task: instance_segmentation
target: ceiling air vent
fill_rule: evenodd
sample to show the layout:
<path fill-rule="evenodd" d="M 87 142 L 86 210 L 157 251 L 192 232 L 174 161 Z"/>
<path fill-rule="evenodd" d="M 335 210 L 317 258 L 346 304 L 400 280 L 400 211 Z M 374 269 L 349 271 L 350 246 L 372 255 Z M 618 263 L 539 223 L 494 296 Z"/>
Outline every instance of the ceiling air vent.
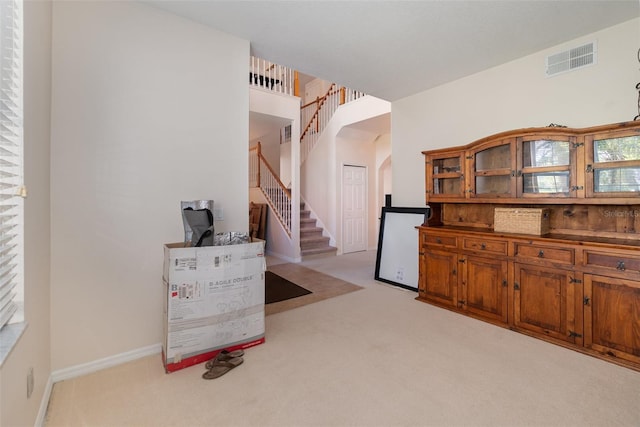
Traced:
<path fill-rule="evenodd" d="M 549 77 L 574 70 L 592 65 L 596 63 L 597 55 L 597 47 L 595 42 L 590 42 L 590 43 L 565 51 L 551 55 L 546 58 L 546 76 Z"/>

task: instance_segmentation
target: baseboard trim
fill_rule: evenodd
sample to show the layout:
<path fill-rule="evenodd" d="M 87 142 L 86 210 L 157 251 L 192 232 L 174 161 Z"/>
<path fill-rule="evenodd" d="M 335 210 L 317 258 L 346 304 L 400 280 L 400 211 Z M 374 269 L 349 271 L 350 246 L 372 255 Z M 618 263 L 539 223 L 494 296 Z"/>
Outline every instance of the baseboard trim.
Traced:
<path fill-rule="evenodd" d="M 46 419 L 46 415 L 51 394 L 53 386 L 52 376 L 49 376 L 40 404 L 38 412 L 34 425 L 36 427 L 40 427 L 44 426 Z"/>
<path fill-rule="evenodd" d="M 35 427 L 42 427 L 46 420 L 46 414 L 52 391 L 53 385 L 57 382 L 74 378 L 141 358 L 161 353 L 162 349 L 162 344 L 156 344 L 126 352 L 100 359 L 90 362 L 54 371 L 50 375 L 43 394 L 35 423 Z"/>
<path fill-rule="evenodd" d="M 162 344 L 157 343 L 149 346 L 118 354 L 86 363 L 59 370 L 53 371 L 51 375 L 52 381 L 55 385 L 56 382 L 73 378 L 91 373 L 107 368 L 115 366 L 144 357 L 160 353 L 162 350 Z"/>
<path fill-rule="evenodd" d="M 301 262 L 301 257 L 295 258 L 290 257 L 276 252 L 267 250 L 265 253 L 266 255 L 275 257 L 283 260 L 290 263 L 297 263 Z"/>

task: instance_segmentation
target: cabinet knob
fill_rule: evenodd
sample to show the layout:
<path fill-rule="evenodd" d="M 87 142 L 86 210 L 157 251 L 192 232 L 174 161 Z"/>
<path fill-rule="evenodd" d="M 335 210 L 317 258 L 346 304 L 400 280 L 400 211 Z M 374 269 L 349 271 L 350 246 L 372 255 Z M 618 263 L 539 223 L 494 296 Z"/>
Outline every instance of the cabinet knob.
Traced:
<path fill-rule="evenodd" d="M 484 243 L 481 244 L 481 249 L 484 250 L 486 249 L 486 244 Z"/>
<path fill-rule="evenodd" d="M 442 242 L 440 238 L 436 238 L 436 243 L 441 244 L 439 243 L 443 243 Z"/>
<path fill-rule="evenodd" d="M 617 266 L 616 268 L 621 271 L 625 271 L 625 265 L 624 261 L 618 261 Z"/>
<path fill-rule="evenodd" d="M 540 250 L 538 254 L 539 259 L 540 258 L 543 258 L 544 256 L 544 251 L 542 250 Z"/>

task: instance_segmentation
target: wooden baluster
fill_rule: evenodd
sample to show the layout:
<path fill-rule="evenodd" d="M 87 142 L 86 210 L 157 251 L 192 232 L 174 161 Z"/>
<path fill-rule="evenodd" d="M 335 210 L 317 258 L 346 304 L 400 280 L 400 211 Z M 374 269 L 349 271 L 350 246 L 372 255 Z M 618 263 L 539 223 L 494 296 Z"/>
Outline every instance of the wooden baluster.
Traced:
<path fill-rule="evenodd" d="M 257 177 L 257 182 L 260 183 L 261 181 L 261 170 L 260 166 L 261 162 L 261 143 L 262 142 L 258 141 L 257 146 L 257 156 L 258 160 Z"/>
<path fill-rule="evenodd" d="M 318 97 L 316 99 L 316 116 L 320 108 L 320 101 Z M 317 119 L 315 123 L 315 128 L 316 134 L 318 133 L 319 129 L 319 124 Z"/>

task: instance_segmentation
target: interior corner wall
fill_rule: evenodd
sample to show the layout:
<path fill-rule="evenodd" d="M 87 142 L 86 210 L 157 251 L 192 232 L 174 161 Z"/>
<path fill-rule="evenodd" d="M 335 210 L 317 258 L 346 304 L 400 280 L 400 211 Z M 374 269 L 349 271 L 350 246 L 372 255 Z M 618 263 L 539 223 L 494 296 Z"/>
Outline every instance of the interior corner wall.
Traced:
<path fill-rule="evenodd" d="M 281 163 L 280 154 L 281 149 L 280 138 L 280 131 L 278 130 L 261 136 L 254 141 L 250 141 L 251 146 L 260 142 L 261 146 L 261 153 L 264 157 L 269 165 L 276 171 L 280 171 L 280 161 Z"/>
<path fill-rule="evenodd" d="M 280 170 L 280 179 L 286 185 L 290 185 L 293 206 L 292 215 L 292 224 L 291 237 L 286 233 L 270 210 L 267 216 L 267 239 L 266 250 L 271 255 L 275 255 L 290 261 L 299 261 L 300 257 L 299 250 L 299 231 L 296 231 L 299 226 L 299 220 L 296 204 L 299 205 L 299 172 L 294 171 L 294 163 L 298 163 L 299 155 L 299 139 L 295 136 L 300 134 L 300 98 L 291 96 L 285 96 L 258 89 L 250 88 L 250 98 L 249 111 L 289 120 L 291 124 L 292 143 L 286 145 L 290 151 L 284 161 L 281 152 L 286 147 L 279 144 L 279 137 L 276 145 L 270 148 L 275 149 L 273 155 L 278 156 L 277 165 L 271 164 L 276 173 Z M 291 171 L 282 171 L 287 165 Z M 271 163 L 268 157 L 267 162 Z"/>
<path fill-rule="evenodd" d="M 374 229 L 377 233 L 379 230 L 381 213 L 382 209 L 385 205 L 385 194 L 391 194 L 391 173 L 392 169 L 391 160 L 391 134 L 387 133 L 379 136 L 374 143 L 376 150 L 375 176 L 376 182 L 376 203 Z M 378 235 L 376 232 L 374 240 L 369 240 L 369 249 L 376 249 L 378 242 Z"/>
<path fill-rule="evenodd" d="M 366 199 L 366 216 L 367 224 L 366 237 L 367 249 L 376 246 L 373 242 L 377 242 L 377 218 L 376 175 L 376 154 L 375 143 L 372 141 L 352 140 L 348 138 L 342 138 L 338 136 L 336 139 L 336 162 L 338 166 L 337 174 L 336 191 L 337 197 L 336 204 L 337 208 L 336 213 L 338 226 L 336 230 L 336 241 L 339 242 L 339 250 L 341 254 L 344 247 L 344 238 L 342 226 L 343 222 L 343 204 L 344 200 L 343 187 L 343 173 L 345 165 L 366 167 L 366 184 L 367 188 Z"/>
<path fill-rule="evenodd" d="M 163 243 L 183 241 L 184 235 L 180 209 L 180 200 L 211 199 L 224 211 L 224 221 L 216 221 L 216 231 L 248 231 L 248 128 L 249 92 L 246 77 L 250 43 L 139 2 L 53 2 L 53 52 L 51 174 L 51 304 L 52 370 L 59 370 L 159 344 L 163 333 L 163 288 L 162 283 Z"/>
<path fill-rule="evenodd" d="M 640 37 L 640 17 L 629 21 L 473 75 L 397 101 L 392 104 L 392 122 L 393 204 L 400 206 L 423 206 L 425 202 L 424 161 L 422 151 L 437 148 L 464 145 L 502 131 L 530 127 L 543 127 L 553 123 L 578 128 L 632 120 L 638 114 L 636 85 L 640 79 L 637 54 Z M 553 77 L 545 77 L 544 69 L 546 56 L 590 42 L 597 41 L 597 64 Z"/>
<path fill-rule="evenodd" d="M 343 127 L 392 112 L 391 103 L 371 96 L 366 96 L 354 101 L 340 106 L 329 121 L 301 168 L 301 193 L 304 198 L 322 224 L 327 234 L 336 241 L 340 254 L 342 243 L 338 237 L 342 233 L 338 230 L 341 225 L 341 185 L 342 163 L 343 159 L 338 156 L 337 139 L 338 134 Z M 376 222 L 369 219 L 369 236 L 375 236 L 377 232 Z M 369 215 L 375 215 L 375 191 L 374 196 L 370 196 Z M 375 154 L 373 161 L 369 167 L 369 179 L 375 178 Z M 369 183 L 371 192 L 375 187 L 375 180 Z"/>
<path fill-rule="evenodd" d="M 24 218 L 25 266 L 24 286 L 25 294 L 25 320 L 29 325 L 0 369 L 0 426 L 30 426 L 35 425 L 51 371 L 50 358 L 50 233 L 49 201 L 50 197 L 49 181 L 51 65 L 51 29 L 52 3 L 48 1 L 24 2 L 24 179 L 29 193 L 25 201 Z M 26 377 L 31 367 L 34 373 L 34 391 L 29 399 L 26 394 Z"/>

